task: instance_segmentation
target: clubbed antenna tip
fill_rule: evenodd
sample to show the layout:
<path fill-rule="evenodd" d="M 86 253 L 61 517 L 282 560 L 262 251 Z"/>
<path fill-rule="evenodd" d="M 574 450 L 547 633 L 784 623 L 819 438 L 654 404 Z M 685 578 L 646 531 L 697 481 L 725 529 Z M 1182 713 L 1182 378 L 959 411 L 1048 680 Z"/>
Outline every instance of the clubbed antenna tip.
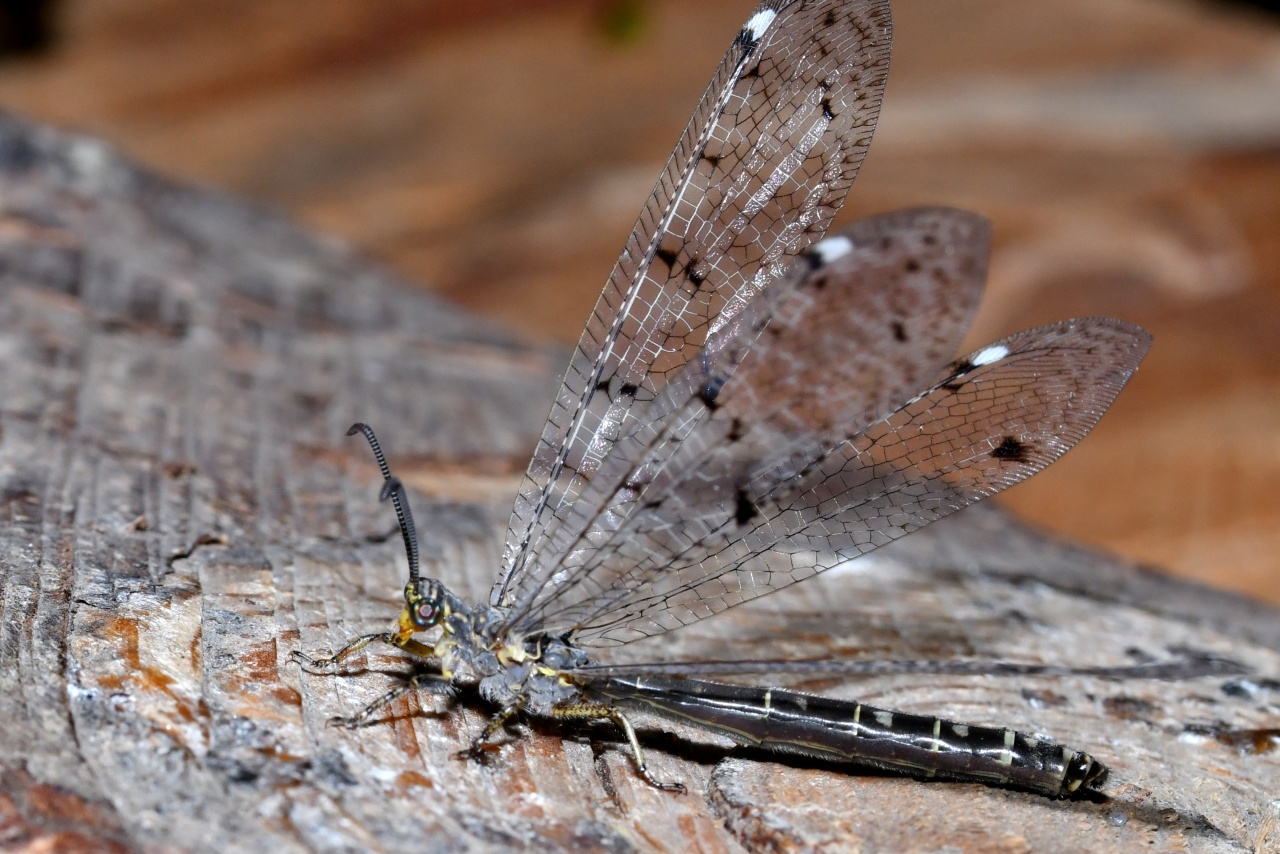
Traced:
<path fill-rule="evenodd" d="M 416 586 L 419 580 L 419 557 L 416 530 L 408 503 L 405 489 L 401 481 L 392 475 L 376 436 L 368 425 L 358 421 L 349 428 L 346 435 L 351 436 L 361 432 L 368 442 L 384 477 L 384 484 L 380 494 L 380 500 L 391 500 L 396 513 L 408 561 L 410 582 Z"/>

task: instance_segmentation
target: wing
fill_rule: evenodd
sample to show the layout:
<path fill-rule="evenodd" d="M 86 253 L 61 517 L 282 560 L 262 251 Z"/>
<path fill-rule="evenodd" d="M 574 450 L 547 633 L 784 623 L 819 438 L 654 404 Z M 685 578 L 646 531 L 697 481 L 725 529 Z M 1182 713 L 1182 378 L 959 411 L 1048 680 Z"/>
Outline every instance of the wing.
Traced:
<path fill-rule="evenodd" d="M 617 485 L 606 500 L 594 506 L 577 504 L 558 532 L 566 537 L 555 549 L 565 557 L 555 571 L 556 584 L 546 585 L 528 605 L 511 613 L 506 627 L 522 635 L 549 628 L 568 629 L 611 602 L 619 585 L 633 583 L 630 563 L 609 559 L 629 515 L 680 500 L 686 489 L 703 491 L 701 484 L 750 483 L 761 495 L 795 478 L 805 467 L 898 406 L 940 372 L 957 349 L 981 298 L 990 234 L 986 221 L 973 214 L 945 208 L 922 208 L 869 218 L 814 246 L 787 274 L 710 339 L 701 356 L 669 384 L 644 414 L 654 416 L 622 437 L 596 476 Z"/>
<path fill-rule="evenodd" d="M 768 0 L 760 5 L 730 48 L 651 195 L 592 314 L 568 368 L 513 509 L 505 550 L 503 571 L 491 594 L 491 603 L 509 607 L 529 603 L 552 576 L 563 555 L 555 552 L 556 533 L 576 503 L 599 506 L 616 486 L 595 476 L 620 436 L 632 429 L 640 414 L 699 351 L 713 329 L 731 319 L 784 272 L 791 258 L 822 236 L 857 172 L 874 128 L 887 74 L 891 25 L 887 0 Z"/>
<path fill-rule="evenodd" d="M 609 538 L 609 548 L 588 553 L 580 574 L 607 579 L 610 587 L 584 603 L 546 616 L 546 629 L 573 631 L 581 646 L 623 643 L 676 628 L 790 584 L 868 552 L 949 513 L 1025 479 L 1065 453 L 1092 428 L 1133 373 L 1149 345 L 1151 337 L 1137 327 L 1107 317 L 1061 322 L 1014 335 L 952 363 L 929 389 L 892 414 L 831 449 L 788 480 L 761 474 L 745 480 L 717 480 L 723 472 L 697 473 L 657 501 L 644 501 Z"/>

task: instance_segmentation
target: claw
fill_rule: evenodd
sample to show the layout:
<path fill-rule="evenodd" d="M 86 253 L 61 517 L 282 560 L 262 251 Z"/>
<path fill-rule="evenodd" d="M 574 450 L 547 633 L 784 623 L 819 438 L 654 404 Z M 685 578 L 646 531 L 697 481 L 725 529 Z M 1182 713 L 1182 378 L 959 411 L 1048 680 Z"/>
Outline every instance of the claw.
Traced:
<path fill-rule="evenodd" d="M 501 748 L 497 745 L 489 743 L 478 743 L 470 746 L 453 754 L 453 758 L 464 761 L 474 761 L 482 763 L 487 759 L 489 755 L 499 752 Z"/>
<path fill-rule="evenodd" d="M 357 714 L 349 717 L 339 716 L 331 717 L 326 722 L 326 727 L 335 728 L 341 728 L 349 730 L 359 729 L 372 724 L 376 722 L 371 715 L 367 715 L 362 713 Z"/>
<path fill-rule="evenodd" d="M 331 654 L 325 657 L 314 658 L 298 650 L 294 650 L 290 655 L 291 660 L 309 672 L 322 671 L 329 671 L 333 669 L 338 662 Z M 328 649 L 322 651 L 328 653 Z"/>

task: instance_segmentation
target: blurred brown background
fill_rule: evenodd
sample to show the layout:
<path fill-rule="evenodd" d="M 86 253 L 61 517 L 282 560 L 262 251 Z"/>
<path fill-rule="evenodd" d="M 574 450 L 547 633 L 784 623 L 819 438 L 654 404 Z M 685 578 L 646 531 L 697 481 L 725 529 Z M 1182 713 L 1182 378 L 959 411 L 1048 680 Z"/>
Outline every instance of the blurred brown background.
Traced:
<path fill-rule="evenodd" d="M 971 343 L 1070 315 L 1111 314 L 1142 324 L 1157 336 L 1150 358 L 1096 434 L 1050 471 L 1008 494 L 1005 506 L 1054 531 L 1193 577 L 1280 603 L 1280 17 L 1244 3 L 1144 0 L 896 0 L 893 70 L 879 132 L 842 220 L 907 205 L 943 203 L 974 209 L 995 221 L 990 290 Z M 29 116 L 104 136 L 154 168 L 290 211 L 314 227 L 342 236 L 412 278 L 533 338 L 570 343 L 577 334 L 642 202 L 718 59 L 750 10 L 752 0 L 473 0 L 469 2 L 304 0 L 67 0 L 54 4 L 16 3 L 0 16 L 0 37 L 26 50 L 0 60 L 0 104 Z"/>

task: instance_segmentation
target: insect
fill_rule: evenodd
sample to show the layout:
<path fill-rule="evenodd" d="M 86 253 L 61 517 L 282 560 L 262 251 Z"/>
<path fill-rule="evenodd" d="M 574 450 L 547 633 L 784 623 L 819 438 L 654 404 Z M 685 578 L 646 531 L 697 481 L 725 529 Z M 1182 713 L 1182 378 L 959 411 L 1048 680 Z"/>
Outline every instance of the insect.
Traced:
<path fill-rule="evenodd" d="M 989 234 L 983 219 L 940 207 L 875 216 L 823 240 L 870 144 L 887 78 L 891 31 L 888 0 L 767 0 L 754 11 L 730 47 L 639 218 L 572 357 L 513 509 L 501 568 L 487 604 L 467 604 L 419 571 L 416 535 L 404 488 L 391 473 L 371 429 L 357 423 L 374 450 L 401 527 L 410 566 L 403 612 L 393 630 L 359 637 L 328 658 L 293 655 L 308 670 L 327 674 L 371 642 L 388 643 L 431 666 L 339 724 L 360 727 L 409 690 L 452 696 L 457 684 L 471 684 L 498 711 L 464 754 L 474 756 L 515 716 L 613 722 L 626 737 L 638 773 L 657 788 L 683 788 L 650 774 L 628 712 L 636 708 L 711 728 L 744 743 L 915 775 L 990 782 L 1061 798 L 1099 789 L 1108 770 L 1088 753 L 1006 728 L 969 725 L 791 691 L 677 678 L 725 671 L 696 663 L 662 669 L 591 664 L 587 651 L 674 630 L 857 557 L 1030 476 L 1063 454 L 1091 429 L 1139 365 L 1151 338 L 1135 325 L 1107 318 L 1068 320 L 1020 333 L 953 359 L 982 294 Z"/>

